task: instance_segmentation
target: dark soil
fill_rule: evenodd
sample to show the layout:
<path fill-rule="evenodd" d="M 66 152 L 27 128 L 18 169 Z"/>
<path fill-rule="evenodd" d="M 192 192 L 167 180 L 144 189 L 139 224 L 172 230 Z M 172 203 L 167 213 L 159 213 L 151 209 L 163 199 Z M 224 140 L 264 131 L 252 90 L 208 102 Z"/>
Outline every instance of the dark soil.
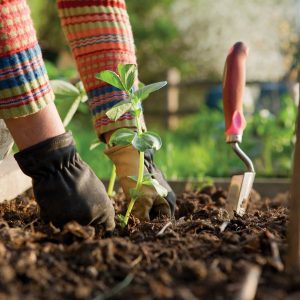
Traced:
<path fill-rule="evenodd" d="M 81 226 L 76 223 L 69 223 L 61 230 L 50 225 L 43 224 L 38 217 L 38 208 L 29 192 L 12 201 L 0 205 L 0 299 L 56 299 L 144 299 L 191 299 L 237 299 L 247 274 L 255 264 L 262 270 L 255 299 L 300 299 L 300 281 L 293 280 L 283 271 L 286 252 L 287 195 L 279 195 L 274 199 L 261 199 L 254 191 L 248 213 L 242 218 L 237 216 L 231 220 L 223 232 L 220 228 L 227 216 L 224 206 L 226 193 L 211 187 L 200 191 L 187 192 L 179 196 L 175 222 L 168 227 L 161 236 L 156 235 L 169 220 L 157 220 L 147 223 L 141 223 L 132 219 L 128 229 L 123 230 L 118 226 L 113 237 L 105 237 L 102 226 Z M 124 205 L 123 197 L 120 193 L 115 200 L 116 209 L 120 211 Z M 280 257 L 275 256 L 278 249 Z"/>

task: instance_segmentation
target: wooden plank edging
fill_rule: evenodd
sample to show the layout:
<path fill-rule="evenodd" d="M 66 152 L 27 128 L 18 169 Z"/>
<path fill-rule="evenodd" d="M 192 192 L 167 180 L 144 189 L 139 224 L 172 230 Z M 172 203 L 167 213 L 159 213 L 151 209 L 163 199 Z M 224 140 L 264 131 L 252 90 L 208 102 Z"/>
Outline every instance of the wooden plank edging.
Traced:
<path fill-rule="evenodd" d="M 280 193 L 287 193 L 290 189 L 290 178 L 256 178 L 253 187 L 262 197 L 273 197 Z M 169 180 L 168 182 L 176 194 L 180 194 L 186 190 L 191 190 L 191 189 L 203 186 L 203 183 L 196 181 L 190 180 L 192 181 L 178 180 Z M 230 183 L 230 178 L 211 178 L 211 180 L 216 187 L 219 187 L 227 191 Z M 108 180 L 103 180 L 103 182 L 107 189 L 108 184 Z M 118 183 L 116 182 L 115 191 L 118 187 Z"/>
<path fill-rule="evenodd" d="M 0 164 L 0 202 L 13 199 L 27 190 L 32 186 L 32 182 L 30 177 L 26 176 L 21 170 L 12 155 L 3 160 Z"/>
<path fill-rule="evenodd" d="M 0 163 L 0 202 L 13 199 L 28 189 L 32 186 L 31 178 L 23 174 L 12 155 L 10 156 Z M 254 184 L 254 189 L 264 197 L 273 197 L 279 193 L 284 193 L 290 190 L 290 179 L 286 178 L 256 178 Z M 195 180 L 188 181 L 184 180 L 170 180 L 169 183 L 177 195 L 186 190 L 196 187 L 200 187 L 202 183 Z M 230 178 L 211 178 L 212 182 L 218 187 L 227 190 L 230 182 Z M 103 180 L 106 187 L 108 186 L 108 180 Z M 118 186 L 116 182 L 116 189 Z"/>

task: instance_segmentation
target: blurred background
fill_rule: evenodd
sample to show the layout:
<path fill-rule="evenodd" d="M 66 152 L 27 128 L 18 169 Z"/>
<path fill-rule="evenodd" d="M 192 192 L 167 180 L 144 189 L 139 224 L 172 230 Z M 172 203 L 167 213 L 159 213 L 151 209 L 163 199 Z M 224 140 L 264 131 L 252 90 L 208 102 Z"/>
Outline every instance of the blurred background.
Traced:
<path fill-rule="evenodd" d="M 168 88 L 154 94 L 145 101 L 144 109 L 148 129 L 157 131 L 162 137 L 163 147 L 155 156 L 156 162 L 170 179 L 196 179 L 201 180 L 211 177 L 227 177 L 233 173 L 242 170 L 243 166 L 230 147 L 225 143 L 221 83 L 224 64 L 229 49 L 236 41 L 243 41 L 249 46 L 250 52 L 247 64 L 247 86 L 244 101 L 244 110 L 247 121 L 247 127 L 244 133 L 242 148 L 253 160 L 258 177 L 289 177 L 291 170 L 291 161 L 294 139 L 294 127 L 299 86 L 297 86 L 300 51 L 300 0 L 254 0 L 250 1 L 230 0 L 215 1 L 203 0 L 163 0 L 159 1 L 147 0 L 128 0 L 127 6 L 134 34 L 139 66 L 140 80 L 146 84 L 162 80 L 168 80 Z M 42 49 L 50 79 L 61 79 L 74 82 L 79 78 L 59 24 L 55 0 L 28 0 Z M 96 139 L 86 104 L 82 103 L 68 127 L 73 131 L 79 151 L 84 159 L 89 163 L 100 178 L 109 178 L 112 165 L 103 153 L 104 144 L 90 151 L 90 146 Z M 56 103 L 62 115 L 69 104 L 57 98 Z"/>

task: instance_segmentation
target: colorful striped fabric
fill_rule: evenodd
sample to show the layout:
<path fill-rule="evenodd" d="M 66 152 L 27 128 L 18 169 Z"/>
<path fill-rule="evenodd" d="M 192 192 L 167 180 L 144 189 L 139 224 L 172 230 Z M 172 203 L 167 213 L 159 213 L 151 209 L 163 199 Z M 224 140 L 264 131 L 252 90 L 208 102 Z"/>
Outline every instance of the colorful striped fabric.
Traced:
<path fill-rule="evenodd" d="M 89 104 L 93 119 L 94 126 L 99 137 L 104 133 L 118 128 L 127 127 L 136 127 L 136 123 L 131 113 L 126 113 L 116 122 L 109 120 L 105 113 L 110 107 L 127 98 L 122 91 L 96 79 L 94 75 L 103 70 L 116 70 L 119 63 L 126 64 L 124 63 L 136 64 L 135 48 L 130 24 L 124 0 L 57 0 L 61 23 L 66 37 L 69 42 L 74 57 L 76 61 L 81 78 L 89 97 Z"/>
<path fill-rule="evenodd" d="M 0 0 L 0 118 L 6 119 L 24 116 L 38 111 L 54 100 L 54 96 L 49 84 L 47 73 L 43 62 L 40 48 L 38 44 L 34 28 L 30 16 L 30 11 L 25 0 Z"/>

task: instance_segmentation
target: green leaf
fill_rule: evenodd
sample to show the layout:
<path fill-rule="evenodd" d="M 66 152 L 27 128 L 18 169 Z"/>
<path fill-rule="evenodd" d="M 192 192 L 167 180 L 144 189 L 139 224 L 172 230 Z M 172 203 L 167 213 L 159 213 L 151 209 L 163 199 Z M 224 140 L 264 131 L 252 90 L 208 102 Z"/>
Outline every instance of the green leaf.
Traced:
<path fill-rule="evenodd" d="M 129 92 L 130 92 L 134 84 L 135 80 L 137 76 L 137 71 L 135 66 L 135 70 L 131 71 L 130 72 L 127 77 L 126 80 L 126 87 Z"/>
<path fill-rule="evenodd" d="M 145 85 L 143 82 L 139 81 L 138 86 L 139 89 L 143 88 Z"/>
<path fill-rule="evenodd" d="M 166 197 L 168 193 L 167 189 L 165 188 L 161 185 L 159 183 L 157 180 L 151 177 L 147 180 L 143 181 L 143 184 L 148 186 L 152 186 L 161 197 Z"/>
<path fill-rule="evenodd" d="M 161 137 L 160 139 L 159 135 L 153 132 L 148 131 L 146 132 L 135 136 L 131 143 L 138 151 L 143 152 L 144 152 L 149 149 L 159 150 L 161 148 L 162 144 Z"/>
<path fill-rule="evenodd" d="M 138 176 L 126 176 L 129 178 L 136 182 L 137 182 L 138 178 Z"/>
<path fill-rule="evenodd" d="M 160 196 L 165 197 L 167 196 L 168 192 L 166 188 L 165 189 L 162 185 L 161 186 L 157 180 L 151 177 L 151 174 L 145 174 L 143 177 L 143 181 L 142 183 L 143 185 L 152 186 Z M 132 189 L 132 192 L 130 192 L 131 197 L 134 198 L 133 196 L 137 197 L 142 195 L 138 195 L 135 189 Z M 137 182 L 137 176 L 128 176 L 128 177 Z"/>
<path fill-rule="evenodd" d="M 130 100 L 133 106 L 133 109 L 137 109 L 136 108 L 141 106 L 139 98 L 135 95 L 133 94 L 131 94 L 128 99 L 129 100 Z"/>
<path fill-rule="evenodd" d="M 124 85 L 129 93 L 131 89 L 137 76 L 137 66 L 134 64 L 119 64 L 118 67 L 118 71 L 120 75 L 121 80 L 123 84 L 123 87 Z"/>
<path fill-rule="evenodd" d="M 143 178 L 143 182 L 148 180 L 152 178 L 151 175 L 152 174 L 146 173 L 148 174 L 144 174 Z"/>
<path fill-rule="evenodd" d="M 137 134 L 137 133 L 127 128 L 123 128 L 115 131 L 112 135 L 109 142 L 110 145 L 127 145 L 131 144 L 133 139 L 134 139 Z"/>
<path fill-rule="evenodd" d="M 127 91 L 126 90 L 126 89 L 123 85 L 119 76 L 114 72 L 110 70 L 106 70 L 101 72 L 97 74 L 96 73 L 96 78 L 105 82 L 121 90 Z"/>
<path fill-rule="evenodd" d="M 142 183 L 143 182 L 144 184 L 144 181 L 148 181 L 149 179 L 150 177 L 151 179 L 151 174 L 144 174 L 143 179 Z M 137 182 L 138 178 L 138 176 L 128 176 L 129 178 Z"/>
<path fill-rule="evenodd" d="M 141 197 L 145 194 L 142 192 L 138 191 L 134 188 L 130 189 L 129 190 L 129 194 L 131 198 L 132 199 L 136 200 L 137 199 L 140 197 Z"/>
<path fill-rule="evenodd" d="M 110 119 L 114 121 L 118 120 L 123 114 L 131 110 L 132 109 L 132 105 L 130 101 L 128 100 L 124 100 L 115 105 L 109 110 L 106 113 L 106 114 L 108 117 Z"/>
<path fill-rule="evenodd" d="M 140 117 L 142 113 L 142 109 L 141 108 L 137 108 L 137 109 L 131 111 L 132 115 L 138 118 Z"/>
<path fill-rule="evenodd" d="M 161 81 L 163 82 L 152 83 L 154 84 L 147 85 L 139 89 L 134 93 L 138 98 L 142 100 L 146 99 L 149 95 L 151 93 L 160 89 L 166 85 L 168 83 L 165 81 Z"/>
<path fill-rule="evenodd" d="M 77 86 L 75 87 L 79 89 L 77 90 L 79 90 L 81 94 L 86 94 L 86 92 L 83 84 L 82 81 L 78 81 L 80 82 L 77 82 L 75 86 Z"/>
<path fill-rule="evenodd" d="M 84 103 L 88 100 L 88 96 L 86 95 L 82 95 L 81 98 L 81 102 Z"/>
<path fill-rule="evenodd" d="M 66 98 L 77 98 L 80 94 L 80 90 L 70 83 L 62 80 L 51 80 L 50 83 L 52 88 L 55 95 L 61 98 L 63 97 Z"/>
<path fill-rule="evenodd" d="M 65 127 L 67 127 L 70 122 L 78 109 L 79 106 L 81 102 L 81 96 L 78 96 L 72 104 L 63 121 L 64 128 Z"/>
<path fill-rule="evenodd" d="M 125 216 L 121 214 L 118 214 L 118 217 L 119 221 L 124 221 L 125 220 Z"/>
<path fill-rule="evenodd" d="M 161 185 L 159 183 L 156 179 L 151 178 L 152 184 L 158 194 L 162 197 L 166 197 L 168 193 L 167 189 L 165 188 Z"/>
<path fill-rule="evenodd" d="M 145 185 L 149 186 L 153 186 L 152 179 L 153 179 L 151 174 L 147 173 L 149 174 L 146 174 L 144 175 L 142 184 Z"/>
<path fill-rule="evenodd" d="M 97 141 L 95 141 L 90 145 L 89 150 L 93 150 L 100 145 L 100 143 L 97 139 Z"/>
<path fill-rule="evenodd" d="M 152 186 L 152 183 L 151 178 L 149 179 L 143 180 L 143 184 L 142 182 L 143 185 Z"/>
<path fill-rule="evenodd" d="M 125 216 L 121 214 L 119 214 L 117 215 L 118 221 L 119 221 L 122 228 L 123 228 L 127 225 L 125 220 Z"/>

